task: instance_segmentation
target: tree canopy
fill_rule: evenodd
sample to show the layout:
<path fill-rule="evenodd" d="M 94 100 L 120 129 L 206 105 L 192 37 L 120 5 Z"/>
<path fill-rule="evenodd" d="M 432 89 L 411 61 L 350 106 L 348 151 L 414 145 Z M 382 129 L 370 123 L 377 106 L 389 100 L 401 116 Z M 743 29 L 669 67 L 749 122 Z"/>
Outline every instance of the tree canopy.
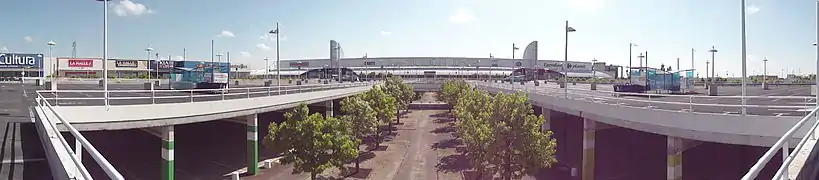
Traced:
<path fill-rule="evenodd" d="M 556 142 L 551 136 L 551 131 L 541 132 L 540 128 L 544 120 L 542 116 L 535 115 L 526 95 L 520 92 L 511 94 L 498 93 L 494 96 L 482 90 L 472 89 L 466 82 L 449 81 L 443 88 L 444 100 L 453 105 L 454 115 L 460 120 L 455 123 L 456 127 L 455 135 L 463 141 L 466 146 L 464 154 L 469 160 L 471 165 L 476 168 L 480 176 L 500 177 L 504 179 L 518 179 L 541 168 L 548 167 L 558 161 L 554 158 Z"/>
<path fill-rule="evenodd" d="M 310 173 L 312 179 L 315 179 L 318 174 L 331 167 L 341 167 L 348 162 L 357 156 L 357 145 L 350 130 L 350 123 L 331 117 L 325 117 L 318 113 L 309 114 L 309 110 L 306 104 L 301 104 L 290 112 L 285 113 L 286 120 L 280 124 L 270 123 L 269 133 L 265 138 L 265 142 L 273 142 L 267 147 L 276 147 L 275 149 L 284 150 L 281 162 L 283 164 L 293 164 L 294 168 L 292 173 L 296 174 L 305 172 Z"/>

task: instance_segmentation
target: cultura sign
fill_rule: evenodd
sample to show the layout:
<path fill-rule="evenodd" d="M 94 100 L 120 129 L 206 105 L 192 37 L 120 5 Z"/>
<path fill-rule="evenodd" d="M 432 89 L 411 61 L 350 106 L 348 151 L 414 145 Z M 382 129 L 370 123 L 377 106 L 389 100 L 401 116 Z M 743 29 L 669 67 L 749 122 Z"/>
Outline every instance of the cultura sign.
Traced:
<path fill-rule="evenodd" d="M 38 66 L 43 58 L 42 54 L 24 54 L 4 53 L 0 53 L 0 67 L 23 67 Z"/>

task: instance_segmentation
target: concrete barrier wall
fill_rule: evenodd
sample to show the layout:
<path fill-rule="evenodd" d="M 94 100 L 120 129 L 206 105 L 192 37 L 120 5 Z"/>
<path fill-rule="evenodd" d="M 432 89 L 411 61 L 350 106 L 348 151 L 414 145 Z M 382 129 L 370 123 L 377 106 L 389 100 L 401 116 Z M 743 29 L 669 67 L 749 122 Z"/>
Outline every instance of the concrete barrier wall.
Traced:
<path fill-rule="evenodd" d="M 152 104 L 111 106 L 107 108 L 103 106 L 62 106 L 54 108 L 77 129 L 82 131 L 128 129 L 140 128 L 192 123 L 215 120 L 292 108 L 303 102 L 309 104 L 327 101 L 361 93 L 372 88 L 370 86 L 348 88 L 284 95 L 243 99 L 186 103 Z"/>
<path fill-rule="evenodd" d="M 759 146 L 771 146 L 790 128 L 802 118 L 800 117 L 750 116 L 695 113 L 613 105 L 593 102 L 567 99 L 551 96 L 547 96 L 534 93 L 528 93 L 533 105 L 539 106 L 612 125 L 653 133 L 696 140 L 732 144 Z M 796 133 L 790 142 L 790 146 L 795 146 L 809 127 L 805 127 Z M 481 86 L 479 88 L 492 92 L 512 93 L 512 90 Z M 812 120 L 809 124 L 816 121 Z"/>

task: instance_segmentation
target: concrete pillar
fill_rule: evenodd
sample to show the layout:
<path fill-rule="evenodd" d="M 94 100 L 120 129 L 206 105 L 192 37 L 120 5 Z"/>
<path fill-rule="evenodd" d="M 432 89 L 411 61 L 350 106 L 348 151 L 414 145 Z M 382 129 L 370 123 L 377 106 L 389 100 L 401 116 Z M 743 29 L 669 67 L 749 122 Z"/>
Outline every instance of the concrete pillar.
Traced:
<path fill-rule="evenodd" d="M 161 162 L 161 180 L 173 180 L 174 178 L 174 126 L 165 126 L 160 128 L 160 133 L 162 137 L 162 154 L 163 162 Z"/>
<path fill-rule="evenodd" d="M 583 147 L 581 177 L 582 180 L 594 180 L 595 164 L 595 133 L 597 129 L 597 124 L 594 120 L 584 119 L 583 122 Z"/>
<path fill-rule="evenodd" d="M 544 119 L 544 123 L 542 124 L 541 129 L 543 131 L 551 130 L 551 115 L 552 113 L 550 109 L 546 108 L 541 108 L 541 115 L 542 115 Z"/>
<path fill-rule="evenodd" d="M 682 162 L 684 147 L 684 139 L 676 137 L 668 136 L 667 139 L 667 180 L 682 180 Z"/>
<path fill-rule="evenodd" d="M 326 114 L 325 112 L 326 117 L 333 117 L 333 102 L 331 99 L 330 101 L 326 101 L 325 104 Z"/>
<path fill-rule="evenodd" d="M 246 116 L 247 134 L 247 172 L 252 175 L 258 174 L 259 170 L 258 164 L 259 160 L 258 149 L 258 114 L 254 114 Z"/>

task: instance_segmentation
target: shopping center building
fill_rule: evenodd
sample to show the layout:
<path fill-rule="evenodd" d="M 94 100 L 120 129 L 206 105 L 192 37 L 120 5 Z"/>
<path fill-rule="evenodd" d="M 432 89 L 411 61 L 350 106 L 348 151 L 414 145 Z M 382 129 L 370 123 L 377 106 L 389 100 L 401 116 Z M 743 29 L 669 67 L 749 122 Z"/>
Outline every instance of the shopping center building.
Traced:
<path fill-rule="evenodd" d="M 168 74 L 173 72 L 174 62 L 183 62 L 181 61 L 134 59 L 109 59 L 107 62 L 108 77 L 113 78 L 168 78 Z M 57 58 L 57 73 L 59 77 L 78 78 L 100 78 L 103 73 L 103 62 L 101 58 Z M 234 70 L 231 74 L 234 78 L 246 76 L 250 72 L 244 69 L 247 65 L 237 64 L 233 64 L 231 70 Z M 193 62 L 205 62 L 203 61 L 190 61 Z"/>

